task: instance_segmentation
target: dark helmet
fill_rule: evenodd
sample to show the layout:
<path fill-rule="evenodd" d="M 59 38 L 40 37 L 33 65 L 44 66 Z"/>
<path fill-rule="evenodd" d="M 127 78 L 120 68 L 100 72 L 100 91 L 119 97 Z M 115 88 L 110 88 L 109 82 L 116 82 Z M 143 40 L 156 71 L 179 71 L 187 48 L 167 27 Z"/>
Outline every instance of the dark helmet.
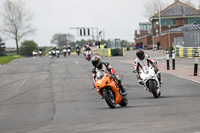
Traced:
<path fill-rule="evenodd" d="M 137 49 L 136 56 L 141 60 L 143 60 L 145 58 L 144 51 L 140 49 L 138 51 Z"/>
<path fill-rule="evenodd" d="M 93 56 L 91 59 L 91 61 L 94 67 L 100 69 L 102 69 L 102 64 L 101 60 L 99 56 Z"/>

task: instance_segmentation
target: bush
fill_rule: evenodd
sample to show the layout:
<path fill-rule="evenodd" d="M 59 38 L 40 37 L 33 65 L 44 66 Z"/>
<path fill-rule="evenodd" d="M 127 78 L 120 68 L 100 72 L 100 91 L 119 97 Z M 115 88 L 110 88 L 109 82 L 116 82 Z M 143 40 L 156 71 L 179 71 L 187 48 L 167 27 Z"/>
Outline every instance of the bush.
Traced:
<path fill-rule="evenodd" d="M 33 41 L 29 41 L 25 40 L 27 41 L 22 42 L 20 48 L 20 54 L 26 56 L 32 56 L 32 53 L 33 51 L 38 49 L 38 45 Z"/>

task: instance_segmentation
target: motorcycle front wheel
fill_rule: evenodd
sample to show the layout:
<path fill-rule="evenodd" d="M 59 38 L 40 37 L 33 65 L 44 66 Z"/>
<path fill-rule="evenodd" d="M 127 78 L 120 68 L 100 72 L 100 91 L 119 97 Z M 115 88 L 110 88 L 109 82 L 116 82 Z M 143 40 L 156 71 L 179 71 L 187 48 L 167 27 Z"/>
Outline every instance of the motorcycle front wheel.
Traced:
<path fill-rule="evenodd" d="M 106 102 L 110 108 L 114 109 L 116 106 L 114 94 L 112 90 L 105 90 L 103 91 L 103 95 L 104 97 Z"/>
<path fill-rule="evenodd" d="M 150 80 L 149 83 L 149 88 L 151 91 L 154 97 L 157 98 L 159 97 L 159 94 L 157 92 L 156 82 L 154 80 Z"/>

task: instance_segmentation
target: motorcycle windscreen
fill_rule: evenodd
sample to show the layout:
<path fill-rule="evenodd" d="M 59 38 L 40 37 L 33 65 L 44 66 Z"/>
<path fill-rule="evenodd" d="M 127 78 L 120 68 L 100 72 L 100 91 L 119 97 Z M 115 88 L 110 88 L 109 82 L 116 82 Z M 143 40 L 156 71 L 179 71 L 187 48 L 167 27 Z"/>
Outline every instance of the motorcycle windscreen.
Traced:
<path fill-rule="evenodd" d="M 144 73 L 148 74 L 149 72 L 149 67 L 147 66 L 143 66 L 142 70 L 143 70 Z"/>
<path fill-rule="evenodd" d="M 98 79 L 96 80 L 102 79 L 105 73 L 102 71 L 98 71 L 100 72 L 97 72 L 96 78 Z"/>

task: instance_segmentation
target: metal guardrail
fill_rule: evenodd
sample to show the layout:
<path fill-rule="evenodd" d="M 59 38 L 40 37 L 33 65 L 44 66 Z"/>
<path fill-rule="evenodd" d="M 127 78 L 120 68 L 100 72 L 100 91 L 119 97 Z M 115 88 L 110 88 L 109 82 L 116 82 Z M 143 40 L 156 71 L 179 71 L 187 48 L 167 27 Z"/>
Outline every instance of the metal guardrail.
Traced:
<path fill-rule="evenodd" d="M 174 47 L 175 51 L 175 55 L 178 57 L 184 57 L 191 58 L 195 57 L 195 53 L 197 52 L 200 53 L 200 47 L 180 47 L 178 48 Z M 200 55 L 199 56 L 200 58 Z"/>

